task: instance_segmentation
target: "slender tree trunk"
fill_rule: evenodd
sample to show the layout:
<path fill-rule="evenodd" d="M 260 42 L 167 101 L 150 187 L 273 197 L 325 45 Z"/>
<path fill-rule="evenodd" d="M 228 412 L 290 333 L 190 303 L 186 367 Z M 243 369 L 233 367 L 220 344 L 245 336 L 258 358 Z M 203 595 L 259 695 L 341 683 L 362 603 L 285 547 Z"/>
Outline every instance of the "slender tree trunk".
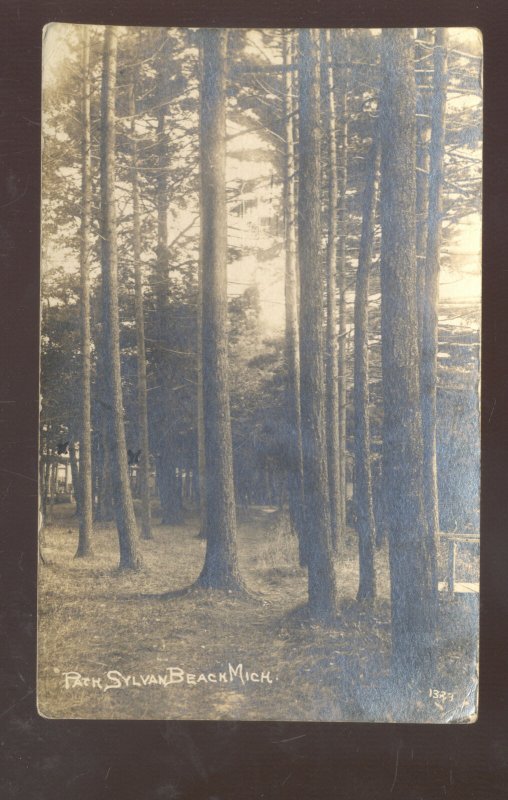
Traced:
<path fill-rule="evenodd" d="M 167 59 L 171 57 L 165 44 L 168 32 L 162 31 L 160 45 L 164 50 L 164 54 L 157 64 L 158 77 L 156 98 L 157 102 L 157 146 L 156 150 L 157 162 L 156 191 L 157 219 L 157 234 L 154 295 L 157 309 L 159 316 L 159 334 L 163 340 L 167 332 L 167 324 L 169 300 L 169 259 L 168 236 L 168 219 L 169 197 L 168 174 L 170 166 L 169 147 L 169 136 L 167 128 L 167 122 L 169 89 L 167 85 L 169 78 Z M 161 357 L 167 355 L 163 349 Z"/>
<path fill-rule="evenodd" d="M 146 540 L 152 539 L 150 498 L 149 489 L 149 445 L 146 362 L 144 310 L 141 268 L 141 233 L 140 206 L 137 159 L 136 118 L 135 85 L 133 81 L 130 88 L 129 111 L 131 119 L 132 174 L 133 234 L 133 248 L 135 291 L 135 305 L 137 348 L 137 379 L 139 446 L 141 450 L 138 475 L 139 483 L 139 493 L 141 501 L 141 537 Z"/>
<path fill-rule="evenodd" d="M 346 340 L 347 328 L 346 284 L 347 258 L 347 199 L 348 169 L 348 67 L 341 67 L 338 74 L 339 91 L 337 109 L 338 165 L 338 271 L 339 319 L 338 377 L 339 405 L 339 458 L 340 480 L 338 497 L 339 505 L 338 529 L 345 532 L 347 519 L 347 371 L 347 344 Z M 349 43 L 346 31 L 335 31 L 337 45 L 343 62 L 347 63 L 349 56 Z"/>
<path fill-rule="evenodd" d="M 201 237 L 203 301 L 202 318 L 203 397 L 204 401 L 207 529 L 207 542 L 205 563 L 197 583 L 208 588 L 242 591 L 243 587 L 238 565 L 236 538 L 236 517 L 233 476 L 233 466 L 228 377 L 227 304 L 227 215 L 225 173 L 226 169 L 226 64 L 227 32 L 223 29 L 205 29 L 202 34 L 202 72 L 200 106 L 201 210 Z"/>
<path fill-rule="evenodd" d="M 202 345 L 203 305 L 203 276 L 202 271 L 203 255 L 200 251 L 198 274 L 198 297 L 197 320 L 197 436 L 198 458 L 198 477 L 199 499 L 200 523 L 199 538 L 206 539 L 207 533 L 206 475 L 204 407 L 203 402 L 203 368 Z"/>
<path fill-rule="evenodd" d="M 163 338 L 167 328 L 167 318 L 169 299 L 169 263 L 168 240 L 168 227 L 167 220 L 169 203 L 167 170 L 169 166 L 168 149 L 165 114 L 165 105 L 158 110 L 157 137 L 158 146 L 157 199 L 157 226 L 156 277 L 155 293 L 157 306 L 160 316 L 160 333 Z"/>
<path fill-rule="evenodd" d="M 69 460 L 71 472 L 71 476 L 76 505 L 76 514 L 81 517 L 82 511 L 81 493 L 83 476 L 81 474 L 81 464 L 78 466 L 76 455 L 76 447 L 74 441 L 69 442 Z M 78 541 L 78 549 L 79 547 L 79 539 Z"/>
<path fill-rule="evenodd" d="M 447 83 L 447 33 L 445 28 L 437 28 L 434 49 L 434 85 L 431 108 L 432 127 L 431 131 L 427 250 L 425 266 L 425 282 L 423 296 L 421 368 L 421 397 L 424 444 L 424 481 L 425 501 L 429 538 L 429 548 L 432 554 L 434 584 L 437 580 L 435 558 L 435 538 L 439 528 L 436 446 L 436 406 L 438 327 L 440 252 L 443 213 L 442 198 L 444 178 L 445 123 Z"/>
<path fill-rule="evenodd" d="M 53 460 L 50 465 L 49 476 L 49 508 L 48 519 L 53 521 L 54 517 L 54 506 L 56 497 L 57 485 L 57 470 L 58 464 Z"/>
<path fill-rule="evenodd" d="M 114 506 L 119 539 L 120 557 L 120 568 L 134 570 L 141 566 L 141 560 L 137 553 L 137 531 L 129 480 L 124 422 L 120 360 L 118 291 L 118 273 L 115 196 L 115 111 L 117 48 L 117 34 L 114 26 L 108 26 L 105 31 L 102 87 L 101 128 L 101 214 L 103 309 L 104 357 L 105 378 L 108 391 L 107 403 Z"/>
<path fill-rule="evenodd" d="M 370 271 L 373 259 L 380 151 L 378 141 L 374 138 L 371 149 L 364 193 L 362 224 L 356 283 L 354 311 L 354 397 L 355 437 L 355 494 L 357 527 L 359 546 L 359 586 L 357 599 L 370 601 L 374 599 L 376 594 L 375 551 L 375 526 L 372 491 L 369 403 L 369 313 L 368 308 Z"/>
<path fill-rule="evenodd" d="M 50 512 L 48 512 L 48 503 L 50 503 L 51 481 L 51 464 L 49 460 L 49 453 L 47 453 L 47 458 L 44 465 L 44 501 L 43 505 L 44 511 L 44 518 L 45 524 L 50 516 Z"/>
<path fill-rule="evenodd" d="M 431 130 L 430 107 L 430 99 L 427 87 L 429 83 L 429 70 L 431 66 L 431 56 L 429 52 L 430 45 L 427 28 L 418 29 L 418 40 L 427 43 L 428 48 L 417 43 L 416 48 L 417 120 L 416 124 L 417 144 L 416 211 L 417 216 L 416 229 L 417 276 L 418 284 L 418 317 L 420 340 L 420 358 L 423 332 L 423 316 L 426 275 L 426 257 L 427 243 L 430 159 L 429 146 Z"/>
<path fill-rule="evenodd" d="M 41 529 L 44 526 L 46 517 L 45 489 L 44 480 L 45 477 L 44 472 L 44 462 L 42 458 L 42 454 L 39 450 L 38 477 L 38 484 L 39 506 L 39 521 Z"/>
<path fill-rule="evenodd" d="M 108 429 L 108 421 L 104 408 L 101 412 L 100 463 L 98 482 L 98 497 L 97 520 L 101 522 L 110 522 L 114 517 L 112 498 L 111 464 Z"/>
<path fill-rule="evenodd" d="M 82 146 L 81 159 L 82 181 L 82 209 L 80 261 L 80 324 L 81 346 L 81 414 L 79 427 L 80 433 L 80 465 L 79 480 L 74 484 L 77 504 L 79 511 L 79 535 L 76 557 L 92 556 L 93 512 L 92 483 L 91 407 L 91 379 L 90 278 L 89 273 L 92 206 L 91 160 L 90 73 L 90 49 L 88 28 L 84 26 L 82 32 Z"/>
<path fill-rule="evenodd" d="M 382 363 L 384 408 L 383 431 L 383 463 L 387 496 L 391 584 L 392 644 L 394 667 L 407 680 L 431 665 L 435 628 L 435 609 L 432 600 L 432 576 L 427 544 L 427 526 L 423 498 L 423 445 L 420 404 L 416 250 L 416 129 L 415 125 L 416 97 L 413 60 L 414 43 L 411 29 L 385 29 L 382 34 L 383 52 L 383 83 L 380 107 L 381 161 L 382 176 L 381 190 L 382 254 L 381 284 L 382 294 Z"/>
<path fill-rule="evenodd" d="M 98 510 L 100 486 L 99 478 L 100 472 L 100 448 L 99 444 L 100 440 L 99 429 L 96 422 L 96 429 L 94 434 L 92 437 L 92 490 L 93 512 L 93 521 L 95 522 L 98 517 Z"/>
<path fill-rule="evenodd" d="M 287 371 L 287 403 L 289 438 L 287 455 L 288 463 L 289 511 L 291 528 L 299 536 L 300 550 L 300 564 L 305 564 L 305 550 L 303 542 L 304 529 L 303 522 L 303 462 L 301 428 L 299 345 L 298 316 L 295 180 L 295 166 L 293 132 L 293 86 L 292 75 L 289 69 L 292 63 L 291 33 L 284 30 L 283 35 L 284 93 L 285 140 L 285 150 L 283 188 L 284 194 L 283 198 L 285 229 L 285 336 Z"/>
<path fill-rule="evenodd" d="M 205 438 L 204 404 L 203 385 L 203 349 L 202 345 L 203 327 L 203 248 L 202 236 L 200 237 L 200 248 L 198 268 L 198 295 L 197 318 L 197 438 L 198 460 L 198 489 L 200 520 L 199 538 L 207 539 L 207 504 L 206 481 Z"/>
<path fill-rule="evenodd" d="M 46 536 L 45 529 L 48 521 L 47 512 L 48 486 L 49 476 L 47 456 L 44 455 L 44 446 L 40 431 L 39 438 L 39 510 L 38 552 L 41 563 L 46 564 L 46 560 L 41 549 L 46 546 Z"/>
<path fill-rule="evenodd" d="M 334 80 L 331 63 L 330 31 L 321 30 L 321 43 L 324 66 L 324 79 L 322 83 L 326 91 L 324 109 L 327 130 L 328 150 L 328 236 L 326 254 L 326 295 L 327 301 L 326 336 L 326 391 L 328 470 L 331 518 L 332 544 L 335 553 L 337 553 L 344 523 L 341 475 L 339 421 L 340 417 L 339 400 L 339 352 L 337 322 L 337 237 L 338 185 L 335 113 Z"/>
<path fill-rule="evenodd" d="M 322 619 L 336 614 L 337 604 L 336 580 L 332 559 L 331 532 L 327 462 L 323 322 L 323 277 L 320 255 L 321 233 L 321 202 L 320 189 L 321 155 L 319 36 L 316 30 L 304 29 L 299 32 L 300 61 L 299 66 L 299 142 L 300 152 L 299 175 L 299 253 L 301 297 L 300 322 L 301 405 L 304 478 L 304 509 L 309 605 L 310 614 Z"/>
<path fill-rule="evenodd" d="M 39 464 L 39 473 L 38 477 L 39 481 L 39 497 L 40 519 L 40 528 L 42 529 L 46 523 L 47 509 L 47 489 L 46 462 L 44 458 L 43 447 L 42 441 L 40 441 Z"/>
<path fill-rule="evenodd" d="M 157 463 L 159 495 L 161 503 L 161 511 L 162 515 L 161 524 L 168 525 L 178 525 L 182 523 L 183 519 L 183 510 L 180 494 L 178 490 L 178 480 L 176 472 L 177 464 L 175 456 L 175 449 L 168 444 L 164 443 Z"/>
<path fill-rule="evenodd" d="M 176 472 L 176 460 L 174 436 L 174 410 L 172 402 L 171 366 L 168 354 L 169 298 L 168 210 L 169 204 L 167 171 L 169 163 L 166 127 L 166 107 L 164 103 L 164 91 L 161 91 L 157 130 L 158 144 L 157 203 L 157 242 L 155 280 L 155 300 L 158 318 L 158 327 L 157 336 L 159 344 L 160 382 L 161 386 L 159 397 L 161 413 L 159 436 L 160 456 L 158 460 L 158 481 L 162 515 L 162 524 L 177 525 L 183 521 L 183 514 L 177 489 Z"/>

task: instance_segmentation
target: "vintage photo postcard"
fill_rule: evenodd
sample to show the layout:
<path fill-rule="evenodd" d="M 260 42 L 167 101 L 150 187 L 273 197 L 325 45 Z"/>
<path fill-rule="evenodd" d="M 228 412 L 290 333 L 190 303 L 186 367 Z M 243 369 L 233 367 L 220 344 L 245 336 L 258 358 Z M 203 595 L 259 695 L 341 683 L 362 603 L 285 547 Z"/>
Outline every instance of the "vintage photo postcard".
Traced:
<path fill-rule="evenodd" d="M 479 509 L 480 452 L 479 409 L 482 123 L 482 37 L 472 28 L 263 29 L 108 27 L 56 23 L 45 27 L 43 57 L 40 498 L 38 613 L 38 709 L 47 718 L 365 721 L 435 723 L 474 723 L 478 707 Z"/>

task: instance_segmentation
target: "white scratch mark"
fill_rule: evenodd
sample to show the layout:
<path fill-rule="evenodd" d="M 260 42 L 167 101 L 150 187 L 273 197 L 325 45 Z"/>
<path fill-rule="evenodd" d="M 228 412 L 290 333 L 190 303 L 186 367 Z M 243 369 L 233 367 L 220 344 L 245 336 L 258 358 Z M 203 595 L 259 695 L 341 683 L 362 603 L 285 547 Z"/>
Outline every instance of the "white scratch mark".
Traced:
<path fill-rule="evenodd" d="M 393 781 L 390 789 L 390 793 L 392 793 L 397 781 L 399 762 L 399 757 L 401 746 L 399 745 L 398 749 L 397 747 L 396 758 L 395 769 Z"/>

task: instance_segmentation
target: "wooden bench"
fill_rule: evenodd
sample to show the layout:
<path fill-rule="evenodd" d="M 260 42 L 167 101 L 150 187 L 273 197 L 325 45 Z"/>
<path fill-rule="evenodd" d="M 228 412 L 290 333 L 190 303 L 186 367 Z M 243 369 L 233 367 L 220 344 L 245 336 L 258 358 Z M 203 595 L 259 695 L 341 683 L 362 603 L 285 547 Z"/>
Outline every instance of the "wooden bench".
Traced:
<path fill-rule="evenodd" d="M 458 544 L 464 543 L 480 545 L 480 538 L 478 534 L 467 534 L 440 532 L 438 535 L 441 540 L 448 542 L 447 579 L 443 581 L 438 581 L 438 591 L 445 591 L 452 596 L 455 594 L 479 594 L 479 582 L 461 581 L 457 581 L 455 577 L 456 567 L 457 548 Z"/>

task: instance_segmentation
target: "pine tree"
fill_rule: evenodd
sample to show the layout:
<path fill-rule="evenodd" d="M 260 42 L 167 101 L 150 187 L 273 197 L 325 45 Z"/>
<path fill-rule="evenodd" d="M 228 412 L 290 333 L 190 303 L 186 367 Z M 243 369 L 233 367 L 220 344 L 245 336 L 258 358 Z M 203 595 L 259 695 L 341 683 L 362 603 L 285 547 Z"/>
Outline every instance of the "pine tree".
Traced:
<path fill-rule="evenodd" d="M 131 117 L 131 126 L 130 130 L 132 154 L 132 170 L 131 174 L 132 194 L 132 231 L 135 286 L 135 304 L 137 351 L 137 381 L 139 446 L 141 450 L 139 468 L 139 489 L 141 501 L 141 535 L 143 539 L 152 539 L 149 479 L 149 445 L 145 335 L 144 310 L 141 265 L 141 237 L 140 198 L 138 176 L 136 126 L 136 115 L 135 84 L 134 79 L 129 89 L 129 113 Z"/>
<path fill-rule="evenodd" d="M 377 197 L 379 180 L 379 166 L 380 156 L 379 143 L 375 137 L 371 145 L 363 203 L 362 225 L 356 282 L 354 308 L 354 363 L 355 499 L 357 527 L 359 546 L 359 587 L 357 597 L 358 601 L 373 600 L 376 594 L 376 578 L 374 558 L 376 537 L 372 490 L 369 405 L 369 297 L 370 275 L 373 259 Z"/>
<path fill-rule="evenodd" d="M 348 211 L 347 197 L 348 179 L 348 85 L 349 71 L 346 65 L 337 70 L 336 81 L 338 84 L 337 121 L 338 155 L 338 221 L 337 230 L 339 243 L 337 268 L 338 276 L 339 308 L 339 338 L 338 361 L 339 401 L 339 457 L 340 483 L 338 496 L 339 508 L 338 526 L 341 531 L 346 531 L 347 463 L 347 342 L 347 318 L 346 291 Z M 347 30 L 335 31 L 337 49 L 343 64 L 348 65 L 350 48 Z"/>
<path fill-rule="evenodd" d="M 137 553 L 137 531 L 129 480 L 124 422 L 120 358 L 118 291 L 118 266 L 116 232 L 115 185 L 115 112 L 117 49 L 117 33 L 114 26 L 109 26 L 105 29 L 101 102 L 101 235 L 102 243 L 101 254 L 103 309 L 103 341 L 104 375 L 107 388 L 107 397 L 104 404 L 108 415 L 109 429 L 108 443 L 110 448 L 113 494 L 120 549 L 120 568 L 134 570 L 141 568 L 141 561 Z"/>
<path fill-rule="evenodd" d="M 238 564 L 236 540 L 236 516 L 233 477 L 233 463 L 229 398 L 227 326 L 227 217 L 225 171 L 226 165 L 226 61 L 227 31 L 223 29 L 205 29 L 202 35 L 202 63 L 200 123 L 201 192 L 202 321 L 202 353 L 207 525 L 207 541 L 205 561 L 198 583 L 203 587 L 237 592 L 243 590 Z"/>
<path fill-rule="evenodd" d="M 435 609 L 433 601 L 432 566 L 427 545 L 427 526 L 423 495 L 423 444 L 420 399 L 417 299 L 416 238 L 416 90 L 413 59 L 414 41 L 411 29 L 384 29 L 383 34 L 383 84 L 380 102 L 382 251 L 381 256 L 383 401 L 383 460 L 385 497 L 388 514 L 391 589 L 392 649 L 395 668 L 408 677 L 429 666 L 434 643 Z"/>
<path fill-rule="evenodd" d="M 421 346 L 421 394 L 424 447 L 424 493 L 429 535 L 429 547 L 435 567 L 435 537 L 439 529 L 436 448 L 436 405 L 438 326 L 440 251 L 443 211 L 445 127 L 447 71 L 446 29 L 440 27 L 436 30 L 433 59 L 434 65 L 433 91 L 431 105 L 431 129 L 429 171 L 428 227 L 423 298 Z M 434 573 L 434 582 L 438 579 Z"/>
<path fill-rule="evenodd" d="M 316 30 L 300 30 L 299 35 L 299 208 L 299 229 L 298 234 L 300 277 L 300 345 L 302 436 L 304 479 L 304 516 L 308 578 L 309 611 L 318 618 L 329 618 L 335 614 L 337 606 L 336 580 L 332 559 L 331 531 L 327 464 L 323 321 L 323 279 L 320 255 L 321 233 L 321 195 L 320 188 L 321 166 L 320 83 L 319 35 Z"/>
<path fill-rule="evenodd" d="M 82 27 L 82 101 L 81 105 L 82 119 L 81 177 L 82 209 L 80 240 L 80 322 L 81 344 L 81 397 L 79 465 L 79 481 L 74 482 L 76 489 L 76 497 L 79 501 L 79 535 L 76 557 L 92 556 L 93 505 L 92 488 L 91 404 L 91 336 L 90 313 L 90 246 L 92 207 L 91 144 L 90 93 L 90 55 L 89 30 L 87 26 Z"/>
<path fill-rule="evenodd" d="M 283 30 L 284 97 L 283 113 L 285 120 L 285 151 L 283 183 L 283 201 L 285 228 L 285 330 L 287 381 L 287 403 L 289 436 L 288 451 L 289 473 L 289 509 L 291 526 L 298 535 L 300 544 L 300 562 L 305 563 L 303 536 L 303 465 L 301 427 L 298 309 L 295 183 L 295 164 L 293 126 L 293 114 L 292 45 L 291 33 Z"/>
<path fill-rule="evenodd" d="M 331 65 L 330 31 L 321 31 L 321 46 L 324 65 L 324 79 L 322 83 L 325 94 L 324 112 L 326 123 L 328 150 L 328 219 L 326 258 L 326 296 L 327 300 L 326 329 L 326 388 L 328 471 L 331 515 L 332 544 L 336 553 L 344 525 L 343 499 L 340 494 L 345 488 L 341 482 L 341 459 L 339 422 L 340 418 L 339 397 L 339 351 L 337 325 L 337 241 L 338 191 L 336 133 L 336 122 L 333 71 Z M 341 151 L 341 156 L 345 157 L 345 153 Z"/>

